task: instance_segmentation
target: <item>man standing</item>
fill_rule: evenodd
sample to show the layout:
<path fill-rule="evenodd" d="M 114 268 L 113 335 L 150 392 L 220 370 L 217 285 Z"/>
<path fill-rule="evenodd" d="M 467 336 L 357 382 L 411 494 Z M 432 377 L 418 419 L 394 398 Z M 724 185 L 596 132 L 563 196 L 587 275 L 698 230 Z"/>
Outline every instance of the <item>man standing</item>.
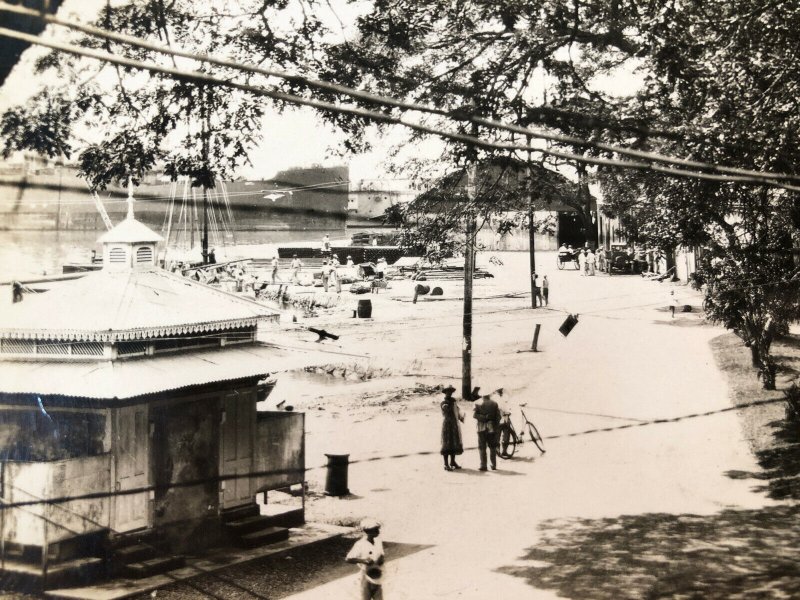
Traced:
<path fill-rule="evenodd" d="M 543 306 L 543 300 L 540 286 L 539 285 L 538 276 L 535 272 L 531 275 L 533 283 L 533 293 L 534 297 L 532 302 L 534 309 L 537 305 L 537 301 L 539 307 Z"/>
<path fill-rule="evenodd" d="M 365 519 L 360 525 L 365 535 L 357 541 L 346 557 L 346 562 L 359 565 L 361 573 L 360 586 L 362 600 L 383 600 L 382 590 L 383 568 L 385 557 L 382 541 L 379 539 L 380 525 L 375 519 Z"/>
<path fill-rule="evenodd" d="M 291 263 L 292 274 L 292 278 L 291 280 L 293 284 L 297 285 L 299 282 L 299 272 L 303 265 L 301 261 L 295 253 Z"/>
<path fill-rule="evenodd" d="M 273 284 L 277 283 L 278 265 L 278 258 L 277 256 L 273 256 L 271 263 L 272 268 L 271 279 Z"/>
<path fill-rule="evenodd" d="M 327 233 L 326 233 L 322 241 L 322 253 L 324 257 L 328 257 L 331 253 L 331 246 L 330 239 Z"/>
<path fill-rule="evenodd" d="M 330 267 L 327 260 L 324 259 L 322 267 L 322 280 L 325 293 L 328 291 L 330 272 Z"/>
<path fill-rule="evenodd" d="M 487 471 L 487 446 L 489 450 L 489 457 L 492 470 L 496 470 L 496 448 L 497 444 L 496 435 L 498 431 L 501 420 L 501 413 L 498 405 L 488 394 L 475 401 L 473 409 L 473 416 L 477 422 L 478 443 L 480 460 L 480 471 Z"/>
<path fill-rule="evenodd" d="M 548 276 L 544 274 L 542 282 L 541 288 L 545 306 L 549 306 L 549 285 Z"/>
<path fill-rule="evenodd" d="M 337 294 L 341 294 L 341 282 L 340 282 L 338 269 L 339 263 L 335 256 L 331 262 L 329 271 L 329 277 L 331 285 L 335 284 Z"/>

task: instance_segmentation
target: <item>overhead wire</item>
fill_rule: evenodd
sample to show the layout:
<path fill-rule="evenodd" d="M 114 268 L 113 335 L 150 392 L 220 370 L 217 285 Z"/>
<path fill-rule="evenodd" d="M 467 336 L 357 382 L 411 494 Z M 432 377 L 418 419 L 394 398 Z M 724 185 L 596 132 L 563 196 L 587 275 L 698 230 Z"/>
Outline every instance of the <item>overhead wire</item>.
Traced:
<path fill-rule="evenodd" d="M 7 28 L 0 28 L 0 35 L 72 54 L 134 69 L 157 73 L 188 81 L 221 86 L 271 98 L 277 101 L 311 107 L 323 111 L 354 116 L 380 123 L 399 125 L 426 134 L 488 150 L 492 150 L 533 152 L 583 164 L 650 171 L 676 177 L 731 183 L 762 185 L 794 191 L 800 191 L 800 186 L 786 184 L 776 180 L 752 175 L 728 175 L 691 171 L 644 162 L 592 157 L 561 151 L 510 142 L 491 141 L 471 135 L 427 125 L 417 121 L 411 121 L 387 113 L 303 97 L 270 88 L 231 81 L 198 71 L 188 71 L 155 63 L 124 58 L 107 53 L 44 39 Z"/>
<path fill-rule="evenodd" d="M 37 17 L 49 23 L 79 31 L 101 38 L 172 56 L 190 59 L 240 71 L 270 77 L 275 77 L 321 90 L 330 91 L 363 101 L 408 111 L 421 112 L 474 123 L 485 127 L 521 134 L 548 141 L 568 144 L 681 167 L 710 170 L 721 173 L 759 179 L 769 182 L 780 180 L 800 181 L 800 175 L 759 171 L 664 155 L 586 139 L 569 135 L 552 133 L 490 119 L 471 114 L 466 109 L 452 110 L 415 102 L 411 102 L 363 91 L 350 87 L 283 71 L 258 66 L 152 43 L 140 38 L 60 18 L 53 15 L 0 1 L 0 10 Z"/>

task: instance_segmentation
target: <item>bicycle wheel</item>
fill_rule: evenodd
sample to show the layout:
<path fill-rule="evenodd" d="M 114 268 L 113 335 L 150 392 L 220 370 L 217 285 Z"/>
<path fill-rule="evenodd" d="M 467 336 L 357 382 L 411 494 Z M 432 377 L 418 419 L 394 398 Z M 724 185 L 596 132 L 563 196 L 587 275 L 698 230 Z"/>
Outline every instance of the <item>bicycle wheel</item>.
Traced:
<path fill-rule="evenodd" d="M 562 258 L 557 256 L 557 269 L 559 270 L 563 270 L 564 268 L 564 262 L 560 259 Z"/>
<path fill-rule="evenodd" d="M 526 427 L 527 426 L 529 435 L 536 446 L 540 451 L 543 455 L 545 452 L 544 445 L 542 437 L 535 425 L 529 420 L 523 411 L 521 411 Z M 524 430 L 523 433 L 524 436 Z"/>
<path fill-rule="evenodd" d="M 498 444 L 497 453 L 502 459 L 509 459 L 513 457 L 518 441 L 517 433 L 512 428 L 509 432 L 508 439 L 500 439 Z"/>
<path fill-rule="evenodd" d="M 543 440 L 538 430 L 532 422 L 528 421 L 527 420 L 528 432 L 531 438 L 531 439 L 543 455 L 545 452 Z"/>

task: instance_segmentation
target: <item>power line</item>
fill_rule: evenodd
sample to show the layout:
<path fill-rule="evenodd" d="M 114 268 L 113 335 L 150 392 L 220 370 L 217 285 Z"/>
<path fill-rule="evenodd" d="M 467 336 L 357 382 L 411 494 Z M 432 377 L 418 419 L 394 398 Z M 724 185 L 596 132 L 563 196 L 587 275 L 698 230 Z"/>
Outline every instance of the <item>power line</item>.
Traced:
<path fill-rule="evenodd" d="M 418 132 L 490 150 L 534 152 L 583 164 L 650 171 L 675 177 L 731 183 L 766 185 L 791 191 L 800 191 L 800 186 L 785 184 L 773 179 L 764 179 L 763 173 L 758 176 L 724 175 L 691 171 L 643 162 L 601 158 L 513 143 L 489 141 L 475 136 L 437 128 L 372 110 L 301 97 L 273 89 L 230 81 L 197 71 L 191 71 L 115 56 L 111 54 L 44 39 L 5 28 L 0 28 L 0 35 L 76 55 L 127 67 L 167 75 L 177 79 L 221 86 L 271 98 L 278 101 L 310 107 L 323 111 L 354 116 L 372 121 L 403 126 Z M 766 177 L 776 177 L 772 173 Z"/>
<path fill-rule="evenodd" d="M 600 142 L 595 142 L 575 136 L 545 132 L 476 116 L 463 109 L 453 110 L 443 109 L 427 104 L 406 101 L 362 91 L 346 86 L 273 69 L 265 68 L 203 54 L 165 47 L 139 38 L 76 22 L 62 19 L 52 15 L 23 7 L 0 2 L 0 10 L 37 17 L 47 22 L 79 31 L 98 37 L 177 57 L 186 58 L 249 73 L 279 78 L 314 88 L 346 95 L 356 99 L 408 111 L 422 112 L 470 122 L 487 127 L 525 135 L 548 141 L 568 144 L 610 152 L 639 159 L 658 162 L 681 167 L 710 170 L 717 172 L 772 182 L 782 179 L 800 181 L 800 176 L 786 173 L 773 173 L 720 165 L 688 159 L 672 157 L 657 153 L 637 150 Z"/>

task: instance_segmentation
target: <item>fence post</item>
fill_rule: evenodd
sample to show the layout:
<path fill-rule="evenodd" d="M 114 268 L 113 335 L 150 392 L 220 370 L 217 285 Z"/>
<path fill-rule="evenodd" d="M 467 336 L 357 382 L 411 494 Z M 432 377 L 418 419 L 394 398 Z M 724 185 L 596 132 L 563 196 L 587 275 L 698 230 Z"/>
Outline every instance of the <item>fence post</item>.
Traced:
<path fill-rule="evenodd" d="M 538 352 L 538 339 L 541 325 L 537 323 L 536 325 L 535 323 L 535 328 L 533 340 L 532 339 L 531 351 L 536 352 Z"/>

